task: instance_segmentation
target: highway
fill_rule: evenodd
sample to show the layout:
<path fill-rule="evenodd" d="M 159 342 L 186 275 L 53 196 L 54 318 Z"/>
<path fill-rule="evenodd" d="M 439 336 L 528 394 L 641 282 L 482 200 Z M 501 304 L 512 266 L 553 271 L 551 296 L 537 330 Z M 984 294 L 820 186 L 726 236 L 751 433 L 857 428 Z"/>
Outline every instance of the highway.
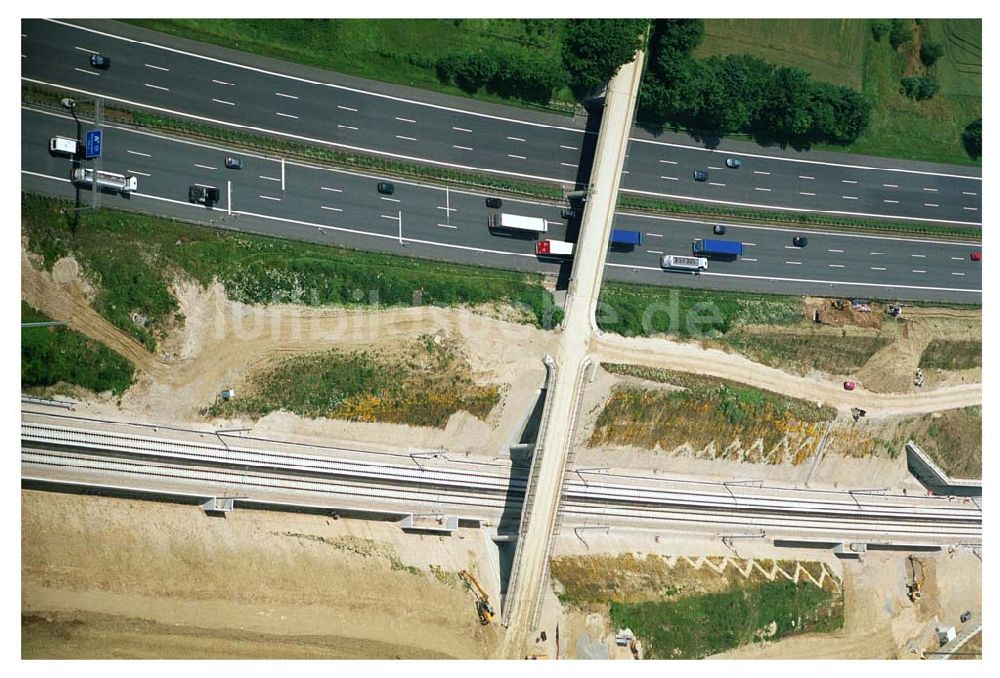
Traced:
<path fill-rule="evenodd" d="M 234 151 L 221 146 L 179 140 L 109 124 L 105 129 L 103 169 L 136 175 L 140 190 L 129 198 L 105 193 L 101 203 L 106 207 L 138 210 L 219 226 L 357 248 L 558 275 L 566 261 L 534 255 L 534 241 L 502 236 L 487 229 L 486 193 L 443 188 L 413 181 L 394 181 L 397 188 L 392 196 L 378 195 L 374 186 L 382 177 L 362 172 L 349 172 Z M 730 225 L 726 238 L 743 240 L 746 254 L 737 261 L 713 261 L 703 275 L 662 271 L 658 263 L 663 253 L 689 254 L 692 239 L 712 237 L 711 222 L 618 212 L 614 226 L 642 231 L 644 243 L 634 250 L 611 250 L 604 274 L 612 280 L 730 290 L 950 301 L 980 303 L 983 268 L 968 257 L 979 244 L 811 231 L 807 248 L 792 247 L 793 229 L 751 225 Z M 74 199 L 76 191 L 69 181 L 71 159 L 47 153 L 48 138 L 58 135 L 76 137 L 77 125 L 67 112 L 21 109 L 22 188 Z M 559 218 L 559 206 L 535 201 L 505 199 L 504 210 L 547 219 L 551 239 L 575 238 L 576 227 Z M 211 209 L 188 202 L 188 189 L 193 183 L 221 188 L 222 200 Z M 225 170 L 223 159 L 234 154 L 245 160 L 243 170 Z M 80 199 L 89 204 L 89 190 L 82 190 Z"/>
<path fill-rule="evenodd" d="M 173 37 L 110 21 L 23 20 L 21 25 L 22 81 L 71 88 L 81 96 L 99 95 L 116 102 L 146 106 L 173 115 L 180 115 L 253 131 L 263 131 L 352 151 L 435 165 L 572 184 L 587 175 L 593 131 L 587 129 L 587 120 L 505 107 L 398 86 L 372 82 Z M 621 187 L 624 193 L 719 204 L 981 226 L 982 184 L 978 169 L 829 153 L 798 153 L 725 140 L 713 151 L 680 134 L 653 135 L 634 127 Z M 99 72 L 88 65 L 89 54 L 102 51 L 113 59 L 111 69 Z M 741 170 L 724 169 L 727 156 L 743 160 Z M 709 181 L 693 182 L 695 169 L 708 169 Z"/>
<path fill-rule="evenodd" d="M 85 482 L 214 496 L 229 496 L 395 513 L 447 513 L 464 519 L 500 521 L 510 494 L 523 497 L 524 480 L 510 480 L 510 464 L 444 457 L 416 462 L 405 453 L 392 454 L 316 446 L 227 435 L 224 440 L 210 431 L 167 430 L 149 425 L 123 425 L 75 416 L 27 410 L 22 412 L 21 444 L 22 477 L 52 481 Z M 603 473 L 582 471 L 567 476 L 562 503 L 563 525 L 675 530 L 713 535 L 765 530 L 768 537 L 806 537 L 813 539 L 934 544 L 981 543 L 982 516 L 980 503 L 866 490 L 841 491 L 732 484 L 632 474 L 622 468 Z"/>

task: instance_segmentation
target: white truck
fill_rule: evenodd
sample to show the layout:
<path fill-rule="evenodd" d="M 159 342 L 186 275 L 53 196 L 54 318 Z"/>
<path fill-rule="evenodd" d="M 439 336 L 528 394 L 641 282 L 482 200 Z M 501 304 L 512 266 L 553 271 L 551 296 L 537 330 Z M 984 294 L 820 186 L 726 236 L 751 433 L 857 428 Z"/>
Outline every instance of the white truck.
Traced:
<path fill-rule="evenodd" d="M 97 174 L 97 183 L 98 187 L 110 189 L 126 193 L 136 191 L 137 189 L 137 178 L 134 176 L 128 176 L 100 170 Z M 74 183 L 92 186 L 94 182 L 94 170 L 89 168 L 75 168 L 72 173 L 72 179 Z"/>
<path fill-rule="evenodd" d="M 561 256 L 571 256 L 573 253 L 573 243 L 558 240 L 546 239 L 536 243 L 536 255 Z"/>
<path fill-rule="evenodd" d="M 664 269 L 675 269 L 697 271 L 707 270 L 708 266 L 708 258 L 678 255 L 664 255 L 661 260 L 661 267 Z"/>
<path fill-rule="evenodd" d="M 50 139 L 49 144 L 49 149 L 50 153 L 62 154 L 72 156 L 76 155 L 78 152 L 78 145 L 76 140 L 64 137 L 57 136 Z"/>
<path fill-rule="evenodd" d="M 523 216 L 505 213 L 501 213 L 499 216 L 495 214 L 490 215 L 488 219 L 488 224 L 490 228 L 496 228 L 508 230 L 516 230 L 543 233 L 547 232 L 547 222 L 542 218 Z"/>

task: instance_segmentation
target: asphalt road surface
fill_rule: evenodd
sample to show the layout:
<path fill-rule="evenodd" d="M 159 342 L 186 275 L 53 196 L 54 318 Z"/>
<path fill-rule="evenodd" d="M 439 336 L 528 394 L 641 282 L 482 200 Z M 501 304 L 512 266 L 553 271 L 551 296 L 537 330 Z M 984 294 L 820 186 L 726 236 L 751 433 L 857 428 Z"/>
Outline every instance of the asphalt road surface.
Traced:
<path fill-rule="evenodd" d="M 491 210 L 484 205 L 485 193 L 393 180 L 397 190 L 390 197 L 376 192 L 377 175 L 328 169 L 237 152 L 223 148 L 108 125 L 104 131 L 103 169 L 137 176 L 139 190 L 129 197 L 105 192 L 100 200 L 104 207 L 140 210 L 212 225 L 364 249 L 567 276 L 568 260 L 534 255 L 535 238 L 490 231 L 486 222 Z M 643 244 L 633 249 L 611 249 L 604 273 L 613 280 L 717 289 L 890 298 L 981 302 L 982 263 L 971 261 L 970 253 L 981 249 L 978 244 L 809 231 L 805 249 L 791 246 L 797 231 L 777 227 L 729 225 L 725 238 L 744 242 L 745 255 L 736 261 L 710 260 L 709 270 L 701 275 L 660 270 L 661 254 L 690 254 L 692 239 L 712 237 L 711 222 L 618 212 L 614 226 L 643 232 Z M 56 135 L 77 137 L 77 125 L 66 112 L 22 110 L 22 188 L 78 199 L 86 206 L 92 200 L 88 187 L 77 191 L 69 180 L 73 159 L 48 153 L 48 139 Z M 577 225 L 559 218 L 560 205 L 505 199 L 503 211 L 547 219 L 547 238 L 576 240 Z M 210 207 L 188 203 L 188 189 L 195 184 L 220 188 L 220 202 Z M 226 170 L 223 163 L 228 154 L 243 158 L 242 170 Z"/>
<path fill-rule="evenodd" d="M 108 21 L 23 20 L 22 25 L 22 79 L 70 88 L 82 95 L 96 95 L 246 129 L 264 131 L 356 152 L 374 153 L 402 160 L 575 184 L 587 180 L 595 121 L 534 112 L 363 80 L 203 44 Z M 828 153 L 792 153 L 728 140 L 712 150 L 681 135 L 653 136 L 635 127 L 621 189 L 634 194 L 721 204 L 974 225 L 981 225 L 981 181 L 977 169 Z M 91 69 L 88 57 L 96 51 L 112 57 L 110 70 Z M 743 160 L 741 170 L 724 169 L 727 156 Z M 695 169 L 709 170 L 707 182 L 694 182 Z"/>

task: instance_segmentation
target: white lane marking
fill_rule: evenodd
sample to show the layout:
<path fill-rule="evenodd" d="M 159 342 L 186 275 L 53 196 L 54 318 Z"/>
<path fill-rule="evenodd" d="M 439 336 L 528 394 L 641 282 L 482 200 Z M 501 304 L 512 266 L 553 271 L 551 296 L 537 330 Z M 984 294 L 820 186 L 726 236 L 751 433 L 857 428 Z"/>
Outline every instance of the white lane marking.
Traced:
<path fill-rule="evenodd" d="M 455 127 L 453 125 L 452 129 L 456 131 L 464 132 L 468 133 L 472 133 L 472 130 L 467 128 Z"/>
<path fill-rule="evenodd" d="M 93 54 L 99 53 L 95 50 L 79 46 L 75 46 L 74 49 L 85 52 Z"/>
<path fill-rule="evenodd" d="M 236 84 L 234 83 L 228 82 L 215 79 L 211 81 L 216 84 L 227 86 L 233 86 Z"/>
<path fill-rule="evenodd" d="M 664 253 L 663 251 L 651 250 L 647 250 L 648 253 L 650 253 L 658 255 L 663 255 Z"/>
<path fill-rule="evenodd" d="M 524 138 L 509 136 L 505 137 L 509 140 L 520 142 L 524 142 L 525 140 Z"/>
<path fill-rule="evenodd" d="M 452 147 L 456 149 L 470 151 L 475 150 L 471 147 L 462 146 L 458 145 L 453 145 Z"/>
<path fill-rule="evenodd" d="M 749 242 L 744 242 L 743 244 L 746 246 L 757 246 L 757 243 Z"/>
<path fill-rule="evenodd" d="M 383 214 L 379 217 L 398 221 L 399 218 L 398 215 L 385 215 Z"/>
<path fill-rule="evenodd" d="M 978 211 L 978 208 L 974 207 L 963 207 L 963 210 L 974 211 Z"/>
<path fill-rule="evenodd" d="M 842 199 L 851 200 L 856 200 L 859 199 L 855 196 L 842 196 Z"/>
<path fill-rule="evenodd" d="M 213 188 L 213 186 L 199 183 L 195 183 L 194 185 L 196 186 L 208 188 Z"/>
<path fill-rule="evenodd" d="M 237 105 L 233 102 L 231 102 L 214 98 L 213 97 L 212 101 L 217 103 L 232 106 Z"/>
<path fill-rule="evenodd" d="M 882 184 L 883 187 L 894 188 L 898 188 L 898 185 L 894 184 Z"/>
<path fill-rule="evenodd" d="M 828 264 L 828 267 L 841 268 L 845 268 L 845 265 L 839 264 Z"/>
<path fill-rule="evenodd" d="M 952 256 L 954 257 L 950 257 L 951 260 L 962 261 L 964 261 L 964 257 L 956 257 Z"/>
<path fill-rule="evenodd" d="M 675 165 L 679 164 L 675 161 L 660 159 L 659 162 L 661 163 Z"/>
<path fill-rule="evenodd" d="M 21 38 L 25 38 L 29 37 L 25 34 L 22 33 L 20 34 Z"/>
<path fill-rule="evenodd" d="M 395 117 L 395 120 L 408 123 L 416 124 L 416 120 L 412 119 L 405 118 L 399 117 Z"/>
<path fill-rule="evenodd" d="M 926 258 L 926 255 L 922 254 L 911 254 L 911 257 L 922 258 Z"/>
<path fill-rule="evenodd" d="M 131 154 L 146 157 L 151 157 L 151 154 L 130 150 L 125 151 L 129 154 Z"/>
<path fill-rule="evenodd" d="M 285 98 L 294 99 L 292 100 L 297 100 L 300 98 L 297 96 L 288 94 L 280 92 L 273 93 L 277 96 Z"/>
<path fill-rule="evenodd" d="M 712 170 L 720 170 L 724 169 L 723 167 L 719 166 L 708 166 L 707 169 Z"/>
<path fill-rule="evenodd" d="M 815 178 L 816 177 L 805 175 L 798 175 L 798 178 L 808 180 L 814 180 Z"/>
<path fill-rule="evenodd" d="M 507 157 L 518 159 L 522 159 L 523 160 L 527 158 L 524 156 L 511 154 L 507 154 Z"/>
<path fill-rule="evenodd" d="M 894 204 L 898 204 L 899 202 L 898 200 L 894 200 L 884 199 L 883 202 L 886 203 Z"/>
<path fill-rule="evenodd" d="M 871 270 L 876 270 L 883 271 L 888 270 L 884 267 L 870 267 Z"/>
<path fill-rule="evenodd" d="M 709 186 L 710 185 L 723 187 L 727 184 L 716 182 L 709 182 Z"/>
<path fill-rule="evenodd" d="M 576 147 L 564 145 L 560 145 L 560 148 L 568 150 L 580 150 Z"/>
<path fill-rule="evenodd" d="M 157 89 L 163 91 L 170 91 L 169 88 L 151 84 L 147 83 L 144 83 L 145 86 L 151 88 Z"/>
<path fill-rule="evenodd" d="M 787 249 L 794 250 L 799 249 L 798 247 L 791 245 L 785 245 L 784 248 Z"/>
<path fill-rule="evenodd" d="M 742 257 L 741 261 L 753 262 L 757 262 L 759 260 L 755 258 Z"/>
<path fill-rule="evenodd" d="M 569 167 L 573 168 L 577 168 L 578 166 L 577 164 L 567 163 L 562 162 L 564 163 L 560 163 L 560 165 Z M 626 173 L 628 172 L 624 172 L 622 173 Z"/>
<path fill-rule="evenodd" d="M 26 55 L 22 54 L 19 56 L 22 58 L 26 58 Z"/>
<path fill-rule="evenodd" d="M 263 175 L 259 175 L 260 179 L 272 181 L 276 182 L 280 182 L 282 180 L 279 178 L 271 177 Z"/>
<path fill-rule="evenodd" d="M 958 276 L 964 276 L 965 274 L 966 273 L 958 272 L 952 272 L 951 275 Z"/>
<path fill-rule="evenodd" d="M 144 65 L 149 68 L 161 71 L 169 72 L 171 70 L 168 68 L 146 63 Z"/>
<path fill-rule="evenodd" d="M 878 256 L 883 255 L 886 253 L 880 252 L 869 252 L 869 255 Z"/>
<path fill-rule="evenodd" d="M 975 192 L 971 192 L 963 191 L 962 194 L 964 195 L 968 195 L 975 196 L 979 194 Z"/>
<path fill-rule="evenodd" d="M 444 228 L 455 229 L 459 228 L 457 226 L 453 225 L 446 224 L 442 224 L 439 223 L 435 225 Z"/>
<path fill-rule="evenodd" d="M 274 201 L 281 201 L 281 198 L 274 197 L 262 195 L 257 196 L 263 199 Z"/>
<path fill-rule="evenodd" d="M 845 251 L 841 249 L 828 249 L 827 251 L 831 253 L 842 253 Z"/>
<path fill-rule="evenodd" d="M 340 129 L 349 129 L 354 131 L 358 131 L 358 127 L 354 126 L 350 126 L 337 124 L 339 125 L 336 126 Z"/>
<path fill-rule="evenodd" d="M 676 177 L 664 176 L 660 176 L 661 179 L 668 180 L 678 181 L 679 179 Z"/>
<path fill-rule="evenodd" d="M 320 205 L 321 209 L 326 210 L 340 212 L 344 211 L 340 208 L 326 206 Z"/>
<path fill-rule="evenodd" d="M 195 167 L 196 167 L 209 170 L 217 170 L 218 168 L 216 167 L 199 164 L 195 163 Z"/>
<path fill-rule="evenodd" d="M 438 206 L 435 208 L 442 210 L 450 212 L 451 211 L 457 211 L 457 208 L 452 208 L 449 206 Z"/>
<path fill-rule="evenodd" d="M 344 192 L 340 189 L 327 187 L 320 186 L 321 190 L 335 192 L 339 193 Z"/>
<path fill-rule="evenodd" d="M 151 174 L 139 171 L 128 169 L 126 169 L 126 173 L 129 174 L 134 174 L 143 176 L 147 177 L 151 176 Z"/>
<path fill-rule="evenodd" d="M 90 75 L 97 76 L 99 76 L 99 73 L 93 71 L 81 69 L 82 68 L 74 68 L 76 71 Z"/>
<path fill-rule="evenodd" d="M 841 180 L 841 183 L 853 184 L 857 184 L 859 182 L 856 180 Z"/>
<path fill-rule="evenodd" d="M 663 237 L 663 235 L 662 234 L 654 233 L 647 233 L 645 234 L 649 237 Z"/>
<path fill-rule="evenodd" d="M 925 187 L 921 190 L 931 192 L 938 192 L 938 190 L 937 188 L 933 188 Z"/>
<path fill-rule="evenodd" d="M 799 192 L 800 195 L 814 196 L 817 194 L 810 192 Z"/>
<path fill-rule="evenodd" d="M 939 207 L 939 204 L 931 203 L 924 203 L 923 206 L 930 207 Z"/>
<path fill-rule="evenodd" d="M 283 117 L 285 117 L 293 119 L 298 119 L 298 116 L 281 112 L 275 112 L 275 115 Z"/>
<path fill-rule="evenodd" d="M 919 273 L 923 274 L 926 273 L 926 270 L 925 270 L 914 269 L 910 271 L 913 273 Z"/>
<path fill-rule="evenodd" d="M 755 189 L 753 190 L 760 191 L 764 191 L 769 192 L 773 189 L 767 188 L 755 187 Z"/>
<path fill-rule="evenodd" d="M 381 200 L 399 203 L 402 200 L 398 199 L 381 196 Z"/>
<path fill-rule="evenodd" d="M 786 264 L 791 265 L 801 265 L 801 262 L 797 261 L 785 261 Z"/>
<path fill-rule="evenodd" d="M 765 171 L 754 170 L 754 174 L 766 175 L 770 175 L 772 173 Z"/>
<path fill-rule="evenodd" d="M 353 112 L 357 112 L 359 110 L 356 108 L 354 108 L 341 105 L 337 105 L 337 109 L 344 110 Z"/>
<path fill-rule="evenodd" d="M 395 135 L 395 139 L 396 138 L 403 140 L 413 141 L 417 141 L 417 139 L 412 137 L 405 136 L 399 135 Z"/>

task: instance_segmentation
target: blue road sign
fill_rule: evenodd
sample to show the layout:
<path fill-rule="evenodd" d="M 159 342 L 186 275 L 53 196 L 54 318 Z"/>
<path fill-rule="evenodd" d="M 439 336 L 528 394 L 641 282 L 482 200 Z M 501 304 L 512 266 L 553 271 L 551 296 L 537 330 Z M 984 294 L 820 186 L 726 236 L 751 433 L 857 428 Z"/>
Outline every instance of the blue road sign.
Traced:
<path fill-rule="evenodd" d="M 86 133 L 86 149 L 85 153 L 87 159 L 98 157 L 101 155 L 102 138 L 102 130 L 88 130 Z"/>

